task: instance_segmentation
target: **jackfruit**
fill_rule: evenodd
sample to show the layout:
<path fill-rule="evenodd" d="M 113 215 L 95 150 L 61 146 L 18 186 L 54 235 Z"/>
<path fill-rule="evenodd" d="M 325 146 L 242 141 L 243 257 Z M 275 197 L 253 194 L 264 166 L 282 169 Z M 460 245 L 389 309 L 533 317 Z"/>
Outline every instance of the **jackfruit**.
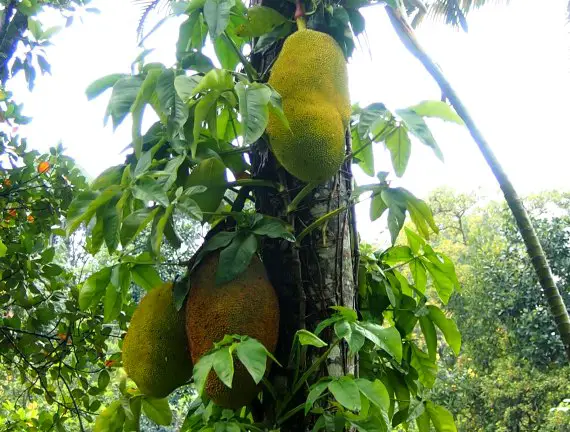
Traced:
<path fill-rule="evenodd" d="M 195 363 L 226 335 L 236 334 L 249 336 L 258 340 L 271 352 L 276 349 L 279 327 L 279 306 L 276 294 L 268 279 L 262 262 L 255 255 L 247 269 L 234 280 L 220 285 L 215 284 L 215 275 L 219 259 L 219 253 L 215 252 L 208 255 L 190 276 L 190 288 L 186 308 L 186 325 L 188 340 L 193 362 Z M 227 408 L 236 409 L 250 403 L 257 394 L 259 389 L 241 362 L 234 355 L 234 375 L 231 388 L 224 385 L 212 370 L 208 376 L 205 389 L 207 394 L 217 405 Z"/>
<path fill-rule="evenodd" d="M 197 186 L 206 186 L 207 190 L 199 194 L 191 195 L 191 197 L 198 205 L 203 212 L 205 212 L 203 219 L 206 223 L 213 216 L 207 213 L 216 212 L 224 196 L 227 186 L 226 167 L 219 159 L 212 157 L 203 160 L 192 170 L 186 182 L 186 187 Z"/>
<path fill-rule="evenodd" d="M 123 343 L 123 350 L 122 354 L 123 366 L 127 374 L 144 394 L 152 397 L 161 398 L 168 396 L 173 390 L 185 384 L 191 378 L 193 368 L 189 352 L 185 329 L 185 317 L 184 310 L 177 311 L 173 302 L 173 291 L 171 283 L 167 283 L 148 292 L 138 305 L 133 315 Z"/>
<path fill-rule="evenodd" d="M 271 72 L 269 84 L 275 88 L 282 98 L 283 109 L 289 123 L 290 131 L 274 114 L 270 113 L 267 129 L 271 148 L 277 159 L 288 172 L 305 182 L 322 182 L 333 176 L 340 168 L 345 157 L 345 132 L 350 120 L 351 108 L 348 86 L 348 74 L 345 58 L 340 47 L 332 37 L 324 33 L 307 29 L 296 31 L 287 38 Z"/>

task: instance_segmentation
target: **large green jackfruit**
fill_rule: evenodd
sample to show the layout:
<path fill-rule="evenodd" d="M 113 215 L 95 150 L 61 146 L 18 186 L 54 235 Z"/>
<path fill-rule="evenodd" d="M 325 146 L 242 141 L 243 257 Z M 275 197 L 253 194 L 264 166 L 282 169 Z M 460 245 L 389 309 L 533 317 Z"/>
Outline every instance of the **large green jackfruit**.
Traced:
<path fill-rule="evenodd" d="M 348 87 L 348 74 L 345 58 L 340 47 L 332 37 L 324 33 L 308 29 L 297 31 L 287 38 L 272 70 L 269 82 L 281 95 L 284 111 L 289 123 L 290 131 L 275 115 L 270 114 L 267 131 L 273 153 L 286 170 L 296 177 L 306 182 L 316 181 L 321 182 L 330 178 L 338 171 L 345 157 L 345 132 L 350 120 L 351 108 Z"/>
<path fill-rule="evenodd" d="M 124 368 L 128 375 L 145 395 L 158 398 L 166 397 L 175 389 L 185 384 L 191 377 L 193 368 L 187 342 L 185 327 L 185 315 L 183 310 L 177 312 L 173 302 L 172 283 L 167 283 L 150 291 L 141 301 L 133 315 L 123 345 L 122 359 Z"/>
<path fill-rule="evenodd" d="M 219 259 L 219 252 L 209 254 L 190 277 L 190 290 L 187 302 L 186 328 L 192 359 L 195 363 L 226 335 L 237 334 L 249 336 L 258 340 L 271 352 L 276 349 L 279 326 L 279 306 L 276 294 L 268 279 L 262 262 L 255 255 L 247 270 L 230 282 L 219 285 L 215 285 L 215 275 Z M 219 406 L 236 409 L 250 403 L 257 394 L 259 389 L 241 362 L 234 357 L 235 370 L 231 389 L 223 384 L 212 370 L 208 376 L 205 389 L 208 396 Z"/>

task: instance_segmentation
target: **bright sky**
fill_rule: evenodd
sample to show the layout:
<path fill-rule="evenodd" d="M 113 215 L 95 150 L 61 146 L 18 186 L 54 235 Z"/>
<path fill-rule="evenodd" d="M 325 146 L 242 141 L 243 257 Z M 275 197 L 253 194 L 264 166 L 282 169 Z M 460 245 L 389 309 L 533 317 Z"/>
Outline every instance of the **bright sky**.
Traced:
<path fill-rule="evenodd" d="M 506 6 L 491 5 L 469 16 L 469 34 L 451 29 L 442 24 L 428 23 L 418 30 L 418 38 L 452 83 L 493 148 L 517 189 L 523 194 L 554 188 L 570 190 L 570 57 L 569 28 L 565 26 L 567 0 L 552 0 L 538 3 L 533 0 L 517 0 Z M 124 161 L 119 153 L 130 141 L 130 122 L 126 121 L 114 134 L 110 126 L 102 127 L 108 94 L 89 102 L 84 93 L 86 86 L 99 77 L 115 72 L 129 72 L 131 63 L 139 53 L 135 31 L 139 14 L 138 7 L 128 0 L 94 0 L 92 5 L 102 10 L 100 15 L 90 14 L 54 38 L 55 45 L 48 53 L 53 75 L 39 78 L 32 94 L 23 89 L 22 76 L 12 84 L 18 98 L 25 104 L 25 113 L 35 119 L 24 131 L 33 147 L 44 150 L 61 140 L 69 153 L 89 175 L 95 176 L 107 167 Z M 365 48 L 354 55 L 349 66 L 352 100 L 361 103 L 382 102 L 392 109 L 405 107 L 426 99 L 440 99 L 440 93 L 437 86 L 423 68 L 403 47 L 394 32 L 382 7 L 366 9 L 367 35 L 371 53 Z M 494 191 L 496 183 L 467 131 L 459 126 L 434 120 L 429 123 L 445 156 L 445 163 L 440 163 L 429 150 L 414 140 L 410 164 L 404 178 L 393 183 L 406 187 L 421 198 L 438 186 L 448 185 L 467 192 L 479 187 Z M 147 59 L 172 65 L 179 21 L 172 20 L 144 44 L 156 49 Z M 360 230 L 366 240 L 376 239 L 385 226 L 384 222 L 369 223 L 366 203 L 358 208 Z M 378 145 L 376 170 L 390 170 L 389 154 Z M 374 181 L 358 171 L 356 180 L 361 184 Z"/>

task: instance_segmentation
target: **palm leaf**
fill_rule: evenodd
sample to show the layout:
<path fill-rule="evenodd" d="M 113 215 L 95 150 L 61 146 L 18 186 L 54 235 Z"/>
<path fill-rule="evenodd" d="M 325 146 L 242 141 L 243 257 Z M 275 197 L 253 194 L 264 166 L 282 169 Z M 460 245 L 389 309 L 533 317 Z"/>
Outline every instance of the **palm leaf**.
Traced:
<path fill-rule="evenodd" d="M 133 4 L 134 3 L 141 6 L 140 15 L 137 27 L 137 36 L 139 40 L 143 39 L 144 28 L 147 21 L 152 12 L 156 11 L 163 10 L 168 7 L 169 8 L 172 0 L 133 0 Z"/>

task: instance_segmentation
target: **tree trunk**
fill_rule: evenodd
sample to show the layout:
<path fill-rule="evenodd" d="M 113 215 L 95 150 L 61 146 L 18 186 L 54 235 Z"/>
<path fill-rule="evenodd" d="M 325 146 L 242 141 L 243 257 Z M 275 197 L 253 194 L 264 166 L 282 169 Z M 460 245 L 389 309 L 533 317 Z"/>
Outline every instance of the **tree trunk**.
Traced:
<path fill-rule="evenodd" d="M 497 180 L 514 217 L 543 290 L 566 351 L 567 357 L 570 361 L 570 320 L 567 309 L 556 285 L 546 257 L 529 216 L 512 184 L 494 154 L 491 148 L 474 122 L 466 108 L 440 69 L 419 44 L 414 35 L 413 31 L 399 11 L 387 6 L 386 9 L 389 17 L 398 35 L 406 47 L 423 65 L 436 81 L 444 94 L 466 125 Z"/>
<path fill-rule="evenodd" d="M 290 388 L 293 374 L 288 362 L 294 336 L 298 329 L 314 330 L 319 322 L 330 316 L 332 306 L 338 305 L 356 309 L 355 278 L 358 252 L 353 211 L 347 210 L 340 213 L 305 237 L 299 247 L 282 240 L 267 240 L 262 249 L 263 260 L 270 279 L 278 293 L 281 311 L 279 340 L 276 355 L 284 368 L 273 368 L 270 378 L 278 397 L 281 401 Z M 301 202 L 296 211 L 287 215 L 287 207 L 304 185 L 280 167 L 264 142 L 260 141 L 254 147 L 252 154 L 252 174 L 256 178 L 278 181 L 286 186 L 286 191 L 281 193 L 265 188 L 255 190 L 256 207 L 258 211 L 287 220 L 293 226 L 296 235 L 320 217 L 340 207 L 348 206 L 352 189 L 352 176 L 349 160 L 334 178 L 316 188 Z M 326 363 L 316 376 L 327 375 L 337 376 L 355 373 L 355 358 L 349 358 L 347 346 L 341 345 L 339 349 L 332 351 Z M 311 430 L 313 419 L 303 417 L 302 413 L 289 419 L 281 428 L 282 432 L 290 431 Z M 253 62 L 257 70 L 265 70 L 279 52 L 277 51 L 254 57 Z M 302 389 L 286 411 L 304 402 L 306 396 Z M 317 352 L 309 350 L 306 358 L 301 360 L 301 368 L 312 363 Z M 264 415 L 269 422 L 276 420 L 268 417 L 275 407 L 265 406 Z M 319 336 L 328 343 L 332 338 L 332 332 L 325 332 Z M 350 151 L 350 139 L 347 133 L 347 155 Z"/>

